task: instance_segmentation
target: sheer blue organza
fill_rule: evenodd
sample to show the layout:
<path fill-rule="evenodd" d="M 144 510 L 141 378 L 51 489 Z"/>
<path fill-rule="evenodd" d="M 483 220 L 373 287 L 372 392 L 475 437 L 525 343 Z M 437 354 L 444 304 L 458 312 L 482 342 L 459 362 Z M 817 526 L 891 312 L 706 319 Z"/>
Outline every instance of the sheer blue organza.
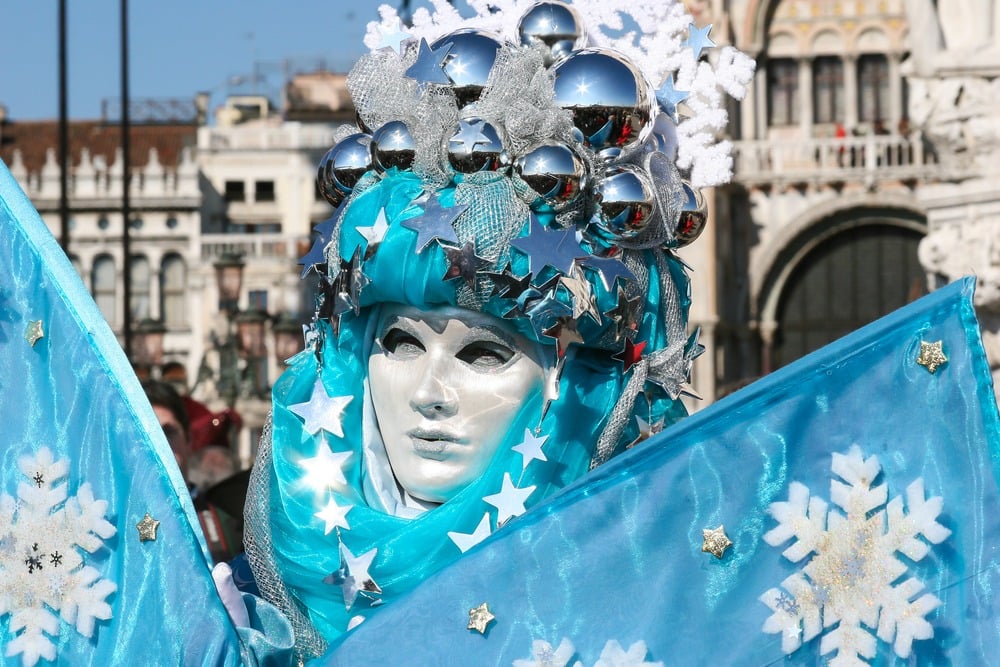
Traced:
<path fill-rule="evenodd" d="M 17 467 L 18 460 L 47 447 L 56 458 L 68 461 L 67 492 L 71 499 L 88 483 L 95 498 L 109 502 L 105 516 L 117 531 L 92 554 L 81 551 L 85 563 L 118 588 L 108 599 L 113 618 L 97 622 L 92 637 L 86 638 L 63 619 L 58 622 L 58 633 L 51 638 L 57 649 L 56 665 L 186 664 L 239 664 L 238 637 L 215 591 L 209 572 L 207 552 L 190 500 L 173 457 L 144 394 L 119 345 L 69 261 L 5 166 L 0 162 L 0 416 L 0 495 L 18 499 L 19 485 L 28 482 Z M 19 568 L 12 541 L 3 539 L 5 525 L 0 527 L 0 578 L 9 583 L 13 578 L 43 575 L 48 571 Z M 10 627 L 18 608 L 9 596 L 0 605 L 0 656 L 20 632 Z M 160 522 L 156 541 L 140 542 L 136 525 L 147 513 Z M 42 321 L 44 337 L 31 346 L 24 336 L 29 321 Z M 20 657 L 7 657 L 8 664 L 20 664 Z M 13 520 L 27 521 L 22 511 Z M 61 610 L 48 608 L 57 617 Z"/>
<path fill-rule="evenodd" d="M 942 496 L 944 509 L 938 519 L 952 534 L 917 562 L 898 554 L 907 571 L 896 583 L 915 576 L 942 604 L 928 615 L 934 637 L 914 641 L 910 658 L 896 657 L 891 644 L 878 639 L 872 665 L 996 665 L 1000 637 L 1000 420 L 971 302 L 974 280 L 968 279 L 941 290 L 777 372 L 680 423 L 603 466 L 523 516 L 344 637 L 319 664 L 507 664 L 532 657 L 536 639 L 556 648 L 565 637 L 576 648 L 572 659 L 594 665 L 610 639 L 627 649 L 642 640 L 648 648 L 647 659 L 670 665 L 823 665 L 833 654 L 821 655 L 822 634 L 785 657 L 780 636 L 761 631 L 771 612 L 760 596 L 803 568 L 808 559 L 794 563 L 763 538 L 777 523 L 767 510 L 771 503 L 787 500 L 792 481 L 803 483 L 813 497 L 831 500 L 831 456 L 858 444 L 865 456 L 878 456 L 890 499 L 901 495 L 908 510 L 907 485 L 921 477 L 927 497 Z M 733 544 L 721 560 L 702 551 L 703 530 L 723 525 Z M 916 363 L 921 343 L 941 340 L 948 361 L 933 374 Z M 468 611 L 486 601 L 496 618 L 484 635 L 467 629 Z"/>

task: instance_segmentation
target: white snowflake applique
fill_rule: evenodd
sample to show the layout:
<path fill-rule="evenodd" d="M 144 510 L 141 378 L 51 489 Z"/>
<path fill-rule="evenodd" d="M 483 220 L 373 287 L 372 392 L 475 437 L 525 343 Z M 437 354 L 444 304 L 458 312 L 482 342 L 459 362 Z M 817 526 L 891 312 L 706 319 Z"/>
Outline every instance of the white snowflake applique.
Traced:
<path fill-rule="evenodd" d="M 925 617 L 942 602 L 929 592 L 919 596 L 925 585 L 913 576 L 901 580 L 908 568 L 897 556 L 897 551 L 916 563 L 931 551 L 927 543 L 940 544 L 951 532 L 936 521 L 944 505 L 941 496 L 926 498 L 922 478 L 915 479 L 906 489 L 906 511 L 901 495 L 887 502 L 887 484 L 872 485 L 882 470 L 876 455 L 866 459 L 856 444 L 845 454 L 833 453 L 831 471 L 844 482 L 832 478 L 830 498 L 843 512 L 828 508 L 826 501 L 810 495 L 807 487 L 795 481 L 790 485 L 788 502 L 772 502 L 768 511 L 779 523 L 763 537 L 771 547 L 796 539 L 782 554 L 795 564 L 814 554 L 804 567 L 759 598 L 773 611 L 762 627 L 766 633 L 782 633 L 782 650 L 788 655 L 824 631 L 819 647 L 821 655 L 836 653 L 828 662 L 833 667 L 862 666 L 877 655 L 878 640 L 892 644 L 897 657 L 908 658 L 915 639 L 930 639 L 935 631 Z"/>
<path fill-rule="evenodd" d="M 113 613 L 106 599 L 117 590 L 115 584 L 101 577 L 97 570 L 85 564 L 81 552 L 94 553 L 117 529 L 105 519 L 108 501 L 94 499 L 90 484 L 81 484 L 76 496 L 68 497 L 67 486 L 63 481 L 67 476 L 69 465 L 66 459 L 55 461 L 49 448 L 41 447 L 35 455 L 21 457 L 17 466 L 27 480 L 19 483 L 16 498 L 0 493 L 0 621 L 9 615 L 9 639 L 3 649 L 7 657 L 21 656 L 22 663 L 29 667 L 41 659 L 56 660 L 56 647 L 51 638 L 59 634 L 59 616 L 85 637 L 91 637 L 97 620 L 109 620 Z"/>

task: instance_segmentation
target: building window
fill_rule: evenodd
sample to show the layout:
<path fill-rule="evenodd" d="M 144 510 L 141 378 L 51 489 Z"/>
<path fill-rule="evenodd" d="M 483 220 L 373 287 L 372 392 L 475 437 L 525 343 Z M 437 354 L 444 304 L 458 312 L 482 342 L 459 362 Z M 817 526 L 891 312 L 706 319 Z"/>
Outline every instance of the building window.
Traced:
<path fill-rule="evenodd" d="M 164 324 L 168 329 L 184 328 L 187 324 L 185 291 L 186 275 L 186 267 L 184 261 L 179 255 L 171 254 L 164 258 L 161 268 L 161 313 Z"/>
<path fill-rule="evenodd" d="M 844 78 L 843 63 L 839 57 L 831 56 L 817 57 L 813 63 L 813 85 L 814 123 L 832 123 L 843 122 L 845 118 L 844 107 Z"/>
<path fill-rule="evenodd" d="M 228 202 L 242 202 L 246 200 L 245 185 L 243 181 L 230 181 L 225 181 L 224 199 Z"/>
<path fill-rule="evenodd" d="M 109 219 L 105 216 L 101 216 L 97 221 L 97 225 L 100 230 L 106 230 L 110 227 L 110 223 Z"/>
<path fill-rule="evenodd" d="M 130 265 L 131 292 L 130 297 L 130 315 L 134 323 L 144 318 L 151 317 L 150 307 L 151 279 L 150 262 L 145 256 L 137 255 L 131 258 Z"/>
<path fill-rule="evenodd" d="M 255 184 L 255 200 L 258 202 L 271 202 L 275 201 L 275 188 L 274 181 L 266 180 L 268 181 L 257 181 Z"/>
<path fill-rule="evenodd" d="M 166 227 L 171 230 L 173 230 L 177 228 L 179 224 L 178 219 L 174 216 L 169 216 L 166 220 Z"/>
<path fill-rule="evenodd" d="M 795 60 L 786 58 L 773 60 L 768 63 L 767 73 L 768 83 L 768 103 L 769 125 L 774 126 L 784 126 L 797 124 L 799 117 L 799 82 L 798 65 Z"/>
<path fill-rule="evenodd" d="M 130 223 L 130 228 L 134 230 L 141 230 L 144 224 L 143 218 L 139 217 L 134 217 Z"/>
<path fill-rule="evenodd" d="M 91 286 L 95 302 L 109 324 L 115 326 L 117 322 L 116 317 L 116 271 L 113 258 L 105 254 L 96 258 L 92 267 Z"/>
<path fill-rule="evenodd" d="M 882 54 L 869 54 L 861 56 L 858 60 L 858 113 L 859 121 L 876 124 L 882 124 L 887 120 L 889 108 L 889 82 L 888 61 L 886 56 Z"/>

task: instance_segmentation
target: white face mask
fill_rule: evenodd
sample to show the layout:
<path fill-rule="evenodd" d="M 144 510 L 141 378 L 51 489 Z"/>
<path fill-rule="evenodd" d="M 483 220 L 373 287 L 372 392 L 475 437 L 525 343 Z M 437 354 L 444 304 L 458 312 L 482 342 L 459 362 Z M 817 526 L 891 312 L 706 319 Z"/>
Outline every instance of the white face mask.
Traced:
<path fill-rule="evenodd" d="M 394 304 L 383 306 L 368 367 L 371 396 L 381 435 L 397 482 L 410 496 L 432 502 L 445 502 L 480 476 L 486 469 L 528 394 L 543 383 L 544 372 L 534 345 L 499 318 L 447 305 L 429 310 Z"/>

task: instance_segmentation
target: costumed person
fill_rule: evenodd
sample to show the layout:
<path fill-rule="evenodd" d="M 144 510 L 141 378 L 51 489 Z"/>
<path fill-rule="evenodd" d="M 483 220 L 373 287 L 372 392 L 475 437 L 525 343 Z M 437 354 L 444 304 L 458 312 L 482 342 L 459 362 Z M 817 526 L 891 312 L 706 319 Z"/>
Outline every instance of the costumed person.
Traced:
<path fill-rule="evenodd" d="M 358 112 L 358 127 L 345 132 L 319 165 L 319 188 L 338 208 L 305 260 L 305 272 L 319 271 L 325 290 L 305 350 L 273 388 L 273 422 L 262 439 L 247 499 L 245 546 L 258 588 L 292 625 L 299 659 L 320 656 L 350 628 L 406 593 L 489 535 L 582 475 L 686 414 L 680 398 L 701 345 L 687 330 L 688 278 L 674 251 L 699 236 L 707 211 L 696 185 L 713 185 L 729 177 L 728 145 L 717 146 L 711 133 L 725 124 L 721 87 L 741 92 L 753 73 L 752 61 L 728 48 L 718 69 L 698 60 L 708 34 L 693 28 L 679 3 L 639 3 L 643 26 L 657 26 L 640 38 L 618 40 L 632 55 L 616 50 L 601 30 L 618 15 L 591 3 L 472 3 L 479 15 L 467 20 L 441 1 L 433 14 L 419 13 L 411 33 L 402 32 L 393 10 L 383 7 L 384 24 L 371 28 L 374 49 L 352 69 L 347 81 Z M 691 108 L 705 113 L 678 143 L 677 104 L 689 94 L 675 91 L 675 74 L 691 94 Z M 644 55 L 648 52 L 674 53 L 666 62 Z M 600 18 L 588 32 L 581 16 Z"/>

